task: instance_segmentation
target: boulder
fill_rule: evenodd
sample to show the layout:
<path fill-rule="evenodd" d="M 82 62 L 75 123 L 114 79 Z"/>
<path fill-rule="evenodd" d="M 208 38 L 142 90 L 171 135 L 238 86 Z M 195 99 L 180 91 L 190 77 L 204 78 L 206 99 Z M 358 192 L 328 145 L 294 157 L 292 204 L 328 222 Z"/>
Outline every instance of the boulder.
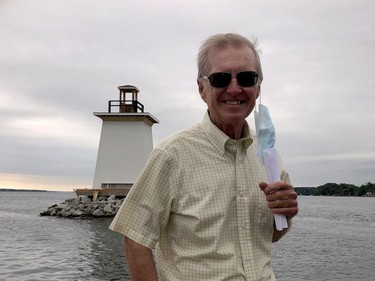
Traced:
<path fill-rule="evenodd" d="M 64 217 L 68 217 L 72 216 L 72 212 L 68 211 L 65 211 L 61 213 L 61 216 Z"/>
<path fill-rule="evenodd" d="M 95 217 L 99 217 L 104 215 L 103 211 L 101 209 L 97 209 L 91 214 Z"/>
<path fill-rule="evenodd" d="M 111 213 L 113 211 L 112 204 L 108 203 L 103 209 L 104 212 Z"/>
<path fill-rule="evenodd" d="M 77 217 L 84 215 L 84 212 L 80 210 L 75 210 L 72 214 L 72 216 Z"/>
<path fill-rule="evenodd" d="M 90 203 L 93 201 L 87 196 L 80 196 L 79 198 L 79 202 L 85 204 Z"/>
<path fill-rule="evenodd" d="M 110 195 L 107 200 L 109 201 L 113 201 L 116 200 L 116 195 Z"/>
<path fill-rule="evenodd" d="M 79 203 L 77 198 L 69 198 L 71 199 L 66 199 L 65 202 L 72 205 L 75 204 Z"/>
<path fill-rule="evenodd" d="M 58 204 L 56 208 L 58 209 L 56 210 L 62 210 L 68 207 L 69 205 L 69 204 L 65 202 L 63 203 Z"/>

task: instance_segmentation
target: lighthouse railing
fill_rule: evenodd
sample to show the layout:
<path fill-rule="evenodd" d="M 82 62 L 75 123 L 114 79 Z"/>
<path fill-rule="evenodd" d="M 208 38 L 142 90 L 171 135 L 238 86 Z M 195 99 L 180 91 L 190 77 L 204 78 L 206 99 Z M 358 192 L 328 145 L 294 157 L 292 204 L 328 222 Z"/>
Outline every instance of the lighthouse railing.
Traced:
<path fill-rule="evenodd" d="M 131 113 L 142 112 L 143 114 L 144 110 L 144 105 L 141 103 L 137 101 L 133 100 L 109 100 L 108 105 L 108 112 L 111 113 L 113 112 L 113 108 L 118 108 L 117 112 Z"/>

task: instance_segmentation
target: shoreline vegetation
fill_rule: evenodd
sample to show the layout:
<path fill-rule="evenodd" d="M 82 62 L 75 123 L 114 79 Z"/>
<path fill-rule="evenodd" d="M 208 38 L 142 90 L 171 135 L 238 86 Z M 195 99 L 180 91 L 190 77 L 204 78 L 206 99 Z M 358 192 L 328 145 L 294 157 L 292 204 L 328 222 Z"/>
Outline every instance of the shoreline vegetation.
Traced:
<path fill-rule="evenodd" d="M 0 188 L 0 192 L 50 192 L 47 190 L 41 190 L 25 189 L 20 189 L 4 188 Z"/>
<path fill-rule="evenodd" d="M 357 186 L 353 184 L 341 183 L 340 184 L 334 183 L 326 183 L 322 185 L 315 187 L 295 187 L 295 191 L 300 195 L 315 196 L 342 196 L 375 197 L 375 183 L 369 182 L 360 186 Z M 46 190 L 24 189 L 4 188 L 0 188 L 0 192 L 70 192 L 68 191 L 60 191 Z"/>
<path fill-rule="evenodd" d="M 327 183 L 323 185 L 316 187 L 295 187 L 295 191 L 300 195 L 315 196 L 344 196 L 367 197 L 375 197 L 375 183 L 367 182 L 369 183 L 359 186 L 351 184 L 341 183 L 340 184 L 334 183 Z"/>

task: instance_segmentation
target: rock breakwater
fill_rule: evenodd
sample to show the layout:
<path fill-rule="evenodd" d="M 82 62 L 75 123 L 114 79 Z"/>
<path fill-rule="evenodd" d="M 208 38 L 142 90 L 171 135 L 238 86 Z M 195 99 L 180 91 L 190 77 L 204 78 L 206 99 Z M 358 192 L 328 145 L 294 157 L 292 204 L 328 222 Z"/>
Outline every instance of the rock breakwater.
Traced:
<path fill-rule="evenodd" d="M 55 216 L 71 218 L 78 217 L 111 217 L 115 216 L 125 198 L 118 198 L 114 195 L 110 196 L 102 196 L 98 197 L 96 201 L 92 201 L 91 197 L 85 196 L 80 196 L 76 198 L 68 199 L 61 203 L 52 205 L 46 210 L 39 214 L 42 216 Z"/>

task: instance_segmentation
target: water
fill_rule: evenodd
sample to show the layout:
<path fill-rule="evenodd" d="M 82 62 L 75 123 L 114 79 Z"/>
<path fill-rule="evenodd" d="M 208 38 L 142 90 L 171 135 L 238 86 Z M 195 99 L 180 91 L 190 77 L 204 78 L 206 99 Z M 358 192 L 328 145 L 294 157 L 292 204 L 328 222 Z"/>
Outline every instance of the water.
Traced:
<path fill-rule="evenodd" d="M 105 218 L 95 219 L 67 219 L 55 217 L 42 217 L 38 214 L 52 204 L 59 203 L 66 199 L 75 197 L 74 193 L 56 192 L 37 193 L 33 192 L 0 192 L 0 280 L 31 280 L 130 280 L 127 273 L 122 252 L 122 235 L 109 231 L 108 227 L 112 219 Z"/>
<path fill-rule="evenodd" d="M 40 217 L 39 213 L 51 205 L 74 197 L 74 193 L 54 192 L 39 193 L 29 192 L 0 192 L 0 280 L 118 280 L 129 280 L 127 270 L 122 251 L 122 236 L 107 229 L 112 219 L 67 219 L 52 217 Z M 273 264 L 278 281 L 314 280 L 318 281 L 331 280 L 358 280 L 371 281 L 375 280 L 375 253 L 375 198 L 319 197 L 299 197 L 300 213 L 294 220 L 293 229 L 288 235 L 274 245 Z"/>
<path fill-rule="evenodd" d="M 294 220 L 292 232 L 274 245 L 273 263 L 275 272 L 279 280 L 291 281 L 310 280 L 328 281 L 335 280 L 356 280 L 371 281 L 375 280 L 375 245 L 374 241 L 375 235 L 375 198 L 341 197 L 310 197 L 299 197 L 300 212 Z"/>

